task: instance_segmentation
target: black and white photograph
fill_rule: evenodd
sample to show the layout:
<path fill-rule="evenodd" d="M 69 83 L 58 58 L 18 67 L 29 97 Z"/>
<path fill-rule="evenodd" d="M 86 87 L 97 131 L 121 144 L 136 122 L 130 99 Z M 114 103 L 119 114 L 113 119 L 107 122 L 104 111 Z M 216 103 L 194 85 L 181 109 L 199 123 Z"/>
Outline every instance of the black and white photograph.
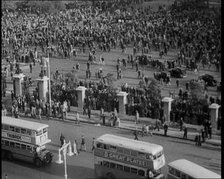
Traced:
<path fill-rule="evenodd" d="M 2 99 L 1 132 L 1 179 L 206 179 L 221 178 L 221 147 L 222 114 L 221 92 L 221 0 L 60 0 L 1 0 L 1 95 Z"/>

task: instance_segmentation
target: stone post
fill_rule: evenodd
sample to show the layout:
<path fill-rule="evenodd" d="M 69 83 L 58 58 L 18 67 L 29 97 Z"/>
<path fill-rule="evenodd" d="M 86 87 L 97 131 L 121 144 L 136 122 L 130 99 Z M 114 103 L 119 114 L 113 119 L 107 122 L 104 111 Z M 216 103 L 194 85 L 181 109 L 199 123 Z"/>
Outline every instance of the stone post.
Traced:
<path fill-rule="evenodd" d="M 210 118 L 212 126 L 212 128 L 216 130 L 217 130 L 217 124 L 218 114 L 218 110 L 220 106 L 221 105 L 219 105 L 215 103 L 214 103 L 209 106 L 210 112 Z M 213 131 L 215 130 L 211 130 Z"/>
<path fill-rule="evenodd" d="M 169 97 L 165 97 L 162 99 L 163 105 L 163 112 L 165 116 L 166 116 L 165 121 L 162 122 L 168 121 L 166 122 L 170 122 L 170 115 L 171 107 L 171 103 L 173 100 L 173 99 Z"/>
<path fill-rule="evenodd" d="M 15 96 L 22 96 L 23 95 L 22 90 L 22 83 L 24 79 L 25 75 L 22 73 L 18 74 L 15 74 L 13 77 L 13 87 Z"/>
<path fill-rule="evenodd" d="M 41 77 L 43 78 L 37 79 L 38 83 L 38 90 L 39 100 L 43 100 L 45 103 L 47 100 L 48 85 L 48 80 L 50 79 L 46 76 Z"/>
<path fill-rule="evenodd" d="M 128 93 L 124 92 L 120 91 L 122 92 L 120 92 L 117 94 L 119 103 L 119 114 L 123 115 L 127 114 L 126 113 L 125 105 L 127 104 L 127 97 Z"/>
<path fill-rule="evenodd" d="M 78 86 L 80 87 L 76 88 L 78 96 L 78 108 L 79 110 L 83 110 L 84 100 L 85 96 L 85 92 L 86 88 L 83 86 Z"/>

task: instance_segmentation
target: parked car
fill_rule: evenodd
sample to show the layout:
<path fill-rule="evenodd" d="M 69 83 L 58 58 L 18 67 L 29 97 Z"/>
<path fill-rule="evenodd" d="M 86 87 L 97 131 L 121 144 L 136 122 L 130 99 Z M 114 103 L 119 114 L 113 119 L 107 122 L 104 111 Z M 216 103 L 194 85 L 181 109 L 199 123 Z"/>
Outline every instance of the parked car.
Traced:
<path fill-rule="evenodd" d="M 212 75 L 206 74 L 203 75 L 199 77 L 199 78 L 203 80 L 204 80 L 204 81 L 207 85 L 208 86 L 216 86 L 217 84 L 217 82 Z"/>
<path fill-rule="evenodd" d="M 178 78 L 182 78 L 186 77 L 186 70 L 184 70 L 180 68 L 176 67 L 177 68 L 174 68 L 170 70 L 169 70 L 171 78 L 172 77 Z"/>

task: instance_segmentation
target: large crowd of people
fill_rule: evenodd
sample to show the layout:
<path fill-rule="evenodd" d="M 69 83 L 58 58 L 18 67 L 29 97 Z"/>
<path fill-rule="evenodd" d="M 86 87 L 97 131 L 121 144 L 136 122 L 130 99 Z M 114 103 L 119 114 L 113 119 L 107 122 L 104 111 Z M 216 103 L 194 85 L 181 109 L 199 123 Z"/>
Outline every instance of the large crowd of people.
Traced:
<path fill-rule="evenodd" d="M 203 68 L 207 65 L 209 69 L 214 64 L 218 72 L 221 61 L 221 26 L 220 21 L 221 17 L 221 13 L 217 10 L 198 7 L 193 1 L 184 2 L 188 4 L 178 5 L 175 3 L 169 8 L 161 8 L 155 12 L 148 7 L 133 8 L 133 4 L 140 3 L 140 1 L 117 1 L 113 6 L 106 2 L 101 9 L 95 6 L 84 6 L 55 13 L 51 13 L 30 15 L 30 14 L 7 11 L 2 12 L 2 57 L 7 58 L 8 64 L 13 65 L 16 61 L 19 62 L 35 63 L 36 60 L 48 55 L 56 57 L 68 58 L 76 53 L 76 49 L 84 53 L 89 52 L 89 59 L 93 58 L 96 50 L 109 51 L 114 48 L 120 48 L 124 53 L 127 47 L 133 48 L 133 52 L 130 56 L 129 62 L 136 66 L 136 71 L 139 71 L 139 57 L 136 56 L 138 52 L 145 54 L 153 50 L 159 52 L 160 57 L 165 56 L 172 49 L 178 50 L 178 59 L 172 62 L 167 62 L 163 64 L 158 61 L 151 60 L 150 64 L 160 70 L 170 66 L 184 66 L 191 70 L 199 69 L 198 65 L 202 64 Z M 147 91 L 147 85 L 142 90 L 138 90 L 133 87 L 122 89 L 128 92 L 128 97 L 127 114 L 134 115 L 137 108 L 141 116 L 157 118 L 162 118 L 161 107 L 161 99 L 154 99 L 149 97 Z M 77 82 L 76 86 L 85 85 L 87 89 L 84 108 L 100 109 L 103 105 L 106 111 L 111 111 L 117 107 L 117 100 L 114 96 L 99 73 L 98 75 L 100 82 L 90 82 L 85 84 L 81 81 Z M 53 113 L 56 117 L 62 110 L 61 115 L 67 108 L 67 102 L 69 105 L 76 105 L 77 94 L 74 92 L 70 92 L 62 85 L 55 84 L 52 88 L 53 109 Z M 12 100 L 17 99 L 13 104 L 12 111 L 16 111 L 17 106 L 25 111 L 26 104 L 29 104 L 30 110 L 33 113 L 32 107 L 40 108 L 47 113 L 49 104 L 45 106 L 38 98 L 37 94 L 32 97 L 13 97 Z M 177 109 L 172 112 L 177 114 L 179 110 L 189 113 L 190 119 L 193 112 L 199 114 L 195 111 L 188 112 L 184 109 Z M 118 60 L 118 79 L 122 78 L 122 70 L 119 66 Z M 139 78 L 143 78 L 143 83 L 147 84 L 147 77 L 139 73 Z M 86 77 L 91 78 L 90 68 L 86 72 Z M 124 70 L 127 64 L 125 60 L 123 62 Z M 181 103 L 185 100 L 180 97 Z M 113 7 L 111 11 L 107 9 Z M 14 71 L 13 67 L 9 70 Z M 198 118 L 202 119 L 201 115 Z"/>

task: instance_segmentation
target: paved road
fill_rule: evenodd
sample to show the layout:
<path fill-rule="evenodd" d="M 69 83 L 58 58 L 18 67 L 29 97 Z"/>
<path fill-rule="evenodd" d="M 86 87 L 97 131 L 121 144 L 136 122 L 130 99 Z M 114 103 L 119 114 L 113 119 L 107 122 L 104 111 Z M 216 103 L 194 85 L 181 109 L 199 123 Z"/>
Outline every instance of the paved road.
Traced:
<path fill-rule="evenodd" d="M 3 161 L 2 164 L 2 176 L 6 173 L 8 174 L 9 178 L 22 179 L 26 179 L 30 178 L 35 179 L 46 179 L 44 178 L 52 179 L 56 179 L 63 178 L 64 172 L 64 165 L 60 165 L 54 162 L 59 158 L 57 153 L 60 143 L 59 138 L 62 131 L 67 140 L 69 140 L 73 143 L 74 139 L 77 139 L 80 144 L 81 140 L 81 135 L 85 135 L 87 143 L 87 152 L 81 152 L 79 156 L 73 156 L 68 158 L 68 178 L 73 179 L 79 178 L 80 179 L 85 179 L 89 177 L 94 177 L 94 165 L 93 154 L 90 152 L 91 148 L 91 143 L 92 137 L 97 137 L 103 134 L 108 133 L 126 137 L 133 138 L 133 134 L 129 131 L 115 128 L 105 127 L 98 127 L 91 124 L 84 124 L 76 125 L 73 123 L 67 123 L 59 121 L 54 121 L 52 120 L 48 121 L 42 120 L 43 123 L 47 123 L 50 125 L 49 132 L 49 136 L 52 140 L 51 144 L 47 146 L 50 151 L 54 153 L 53 163 L 49 166 L 40 169 L 36 169 L 33 165 L 18 161 L 13 162 Z M 140 140 L 142 140 L 162 145 L 164 148 L 166 159 L 166 163 L 170 162 L 177 159 L 184 158 L 194 162 L 207 168 L 219 174 L 221 173 L 221 151 L 213 148 L 205 147 L 201 148 L 195 146 L 193 142 L 189 141 L 185 141 L 178 139 L 162 137 L 163 136 L 155 136 L 151 137 L 140 137 Z M 161 171 L 166 175 L 167 171 L 166 167 Z"/>

